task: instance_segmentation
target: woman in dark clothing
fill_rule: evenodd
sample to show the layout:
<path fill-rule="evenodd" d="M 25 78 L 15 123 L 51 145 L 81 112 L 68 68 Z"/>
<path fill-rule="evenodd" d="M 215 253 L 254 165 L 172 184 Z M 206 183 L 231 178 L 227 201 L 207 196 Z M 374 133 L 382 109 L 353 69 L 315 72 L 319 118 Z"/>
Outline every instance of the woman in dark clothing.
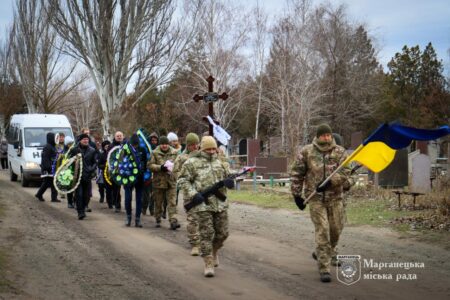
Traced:
<path fill-rule="evenodd" d="M 114 208 L 113 207 L 112 196 L 112 186 L 108 183 L 104 177 L 105 168 L 107 163 L 108 152 L 111 142 L 106 140 L 102 142 L 101 147 L 102 149 L 98 157 L 98 170 L 97 183 L 99 188 L 100 198 L 100 203 L 104 202 L 105 194 L 106 192 L 106 201 L 110 209 Z"/>
<path fill-rule="evenodd" d="M 47 135 L 47 143 L 44 147 L 42 151 L 41 158 L 41 176 L 43 180 L 40 188 L 35 196 L 39 201 L 45 201 L 43 195 L 47 189 L 47 188 L 51 187 L 51 202 L 62 202 L 57 199 L 57 191 L 53 183 L 53 177 L 55 172 L 56 164 L 56 158 L 57 154 L 55 138 L 55 134 L 50 131 Z"/>

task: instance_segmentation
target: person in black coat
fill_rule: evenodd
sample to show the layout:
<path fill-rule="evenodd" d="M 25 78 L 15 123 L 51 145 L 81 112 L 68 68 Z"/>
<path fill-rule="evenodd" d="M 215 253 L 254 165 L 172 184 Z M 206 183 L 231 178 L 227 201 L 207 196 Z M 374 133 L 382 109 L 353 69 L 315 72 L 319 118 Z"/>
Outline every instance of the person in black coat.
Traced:
<path fill-rule="evenodd" d="M 120 192 L 121 190 L 121 186 L 116 184 L 113 181 L 112 188 L 112 200 L 115 207 L 115 212 L 118 213 L 121 211 L 121 196 Z M 124 142 L 124 136 L 122 132 L 121 131 L 117 131 L 114 136 L 114 137 L 113 141 L 108 150 L 108 154 L 115 146 L 121 146 Z"/>
<path fill-rule="evenodd" d="M 43 179 L 41 186 L 35 196 L 39 201 L 45 201 L 43 195 L 47 189 L 47 188 L 51 187 L 51 202 L 62 202 L 57 199 L 57 191 L 53 183 L 53 177 L 55 172 L 56 164 L 57 151 L 56 149 L 55 134 L 51 132 L 48 132 L 46 137 L 47 139 L 47 143 L 44 147 L 42 151 L 41 158 L 41 176 Z"/>
<path fill-rule="evenodd" d="M 98 155 L 98 171 L 97 182 L 99 190 L 100 196 L 100 203 L 104 203 L 105 193 L 106 191 L 106 199 L 109 209 L 113 208 L 112 195 L 112 187 L 106 180 L 104 176 L 104 172 L 106 167 L 108 154 L 108 150 L 111 144 L 108 140 L 104 140 L 101 145 L 102 149 Z"/>
<path fill-rule="evenodd" d="M 145 150 L 139 146 L 139 138 L 137 134 L 133 134 L 130 139 L 128 144 L 136 159 L 138 166 L 139 171 L 137 175 L 136 174 L 137 179 L 134 185 L 129 186 L 125 186 L 125 207 L 127 215 L 126 226 L 131 226 L 132 210 L 132 196 L 133 188 L 135 191 L 136 208 L 135 211 L 135 227 L 142 227 L 140 219 L 142 208 L 142 196 L 144 185 L 144 172 L 146 171 L 147 161 L 147 156 Z"/>
<path fill-rule="evenodd" d="M 89 201 L 89 195 L 91 183 L 92 178 L 94 178 L 96 174 L 97 167 L 96 154 L 96 150 L 89 145 L 89 136 L 85 134 L 81 134 L 79 138 L 80 142 L 69 152 L 69 157 L 73 157 L 79 153 L 81 153 L 83 161 L 83 168 L 80 183 L 76 190 L 76 199 L 78 215 L 78 219 L 81 220 L 86 217 L 85 210 L 86 206 Z"/>

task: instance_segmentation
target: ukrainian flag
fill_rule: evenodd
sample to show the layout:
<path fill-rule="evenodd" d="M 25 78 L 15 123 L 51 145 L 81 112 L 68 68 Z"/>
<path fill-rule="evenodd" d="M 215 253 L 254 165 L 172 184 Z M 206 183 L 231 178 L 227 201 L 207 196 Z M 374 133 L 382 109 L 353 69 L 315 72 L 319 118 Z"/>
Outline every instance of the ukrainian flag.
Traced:
<path fill-rule="evenodd" d="M 345 165 L 353 161 L 356 161 L 365 166 L 372 171 L 377 173 L 383 170 L 393 161 L 396 150 L 407 147 L 413 140 L 419 140 L 423 141 L 434 140 L 447 135 L 450 134 L 450 127 L 447 125 L 441 127 L 437 129 L 422 129 L 407 127 L 397 123 L 391 124 L 384 123 L 376 130 L 344 161 L 342 165 Z"/>

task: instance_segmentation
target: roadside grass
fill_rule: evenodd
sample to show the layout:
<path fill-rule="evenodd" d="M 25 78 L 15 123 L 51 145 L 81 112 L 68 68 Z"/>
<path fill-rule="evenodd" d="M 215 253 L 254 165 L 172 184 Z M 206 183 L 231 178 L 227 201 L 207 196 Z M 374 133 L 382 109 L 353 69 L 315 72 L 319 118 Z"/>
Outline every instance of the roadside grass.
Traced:
<path fill-rule="evenodd" d="M 402 209 L 398 210 L 398 202 L 396 197 L 390 190 L 378 189 L 355 189 L 350 195 L 346 195 L 346 204 L 347 226 L 355 226 L 368 225 L 376 227 L 387 227 L 392 228 L 406 236 L 413 236 L 426 242 L 437 243 L 441 244 L 450 249 L 450 232 L 446 230 L 432 230 L 424 228 L 415 227 L 415 219 L 434 213 L 435 209 L 430 208 L 424 209 L 412 210 L 405 207 L 411 202 L 409 198 L 402 199 Z M 259 188 L 256 193 L 250 187 L 245 187 L 239 191 L 232 190 L 227 193 L 231 202 L 255 205 L 265 208 L 286 209 L 294 211 L 298 210 L 287 188 Z M 402 222 L 402 220 L 413 220 L 409 222 Z M 308 211 L 308 205 L 304 212 Z"/>
<path fill-rule="evenodd" d="M 266 191 L 262 191 L 254 192 L 250 190 L 241 190 L 239 191 L 233 190 L 228 191 L 228 196 L 231 202 L 242 203 L 255 205 L 266 208 L 275 208 L 293 210 L 297 210 L 297 208 L 291 197 L 288 195 L 270 192 Z"/>

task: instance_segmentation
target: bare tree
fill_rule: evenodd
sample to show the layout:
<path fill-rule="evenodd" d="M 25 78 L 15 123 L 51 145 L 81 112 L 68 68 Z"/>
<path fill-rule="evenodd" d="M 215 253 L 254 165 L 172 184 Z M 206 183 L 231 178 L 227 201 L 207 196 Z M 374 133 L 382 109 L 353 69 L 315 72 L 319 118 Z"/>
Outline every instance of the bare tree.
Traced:
<path fill-rule="evenodd" d="M 282 145 L 286 152 L 292 153 L 298 142 L 304 144 L 308 141 L 312 123 L 319 115 L 321 108 L 317 105 L 321 95 L 320 86 L 320 64 L 316 54 L 310 46 L 311 30 L 309 23 L 310 6 L 304 1 L 298 1 L 289 14 L 279 21 L 273 29 L 273 39 L 269 61 L 266 72 L 267 80 L 264 102 L 264 106 L 269 107 L 272 112 L 277 112 L 273 116 L 272 122 L 277 125 L 282 141 Z"/>
<path fill-rule="evenodd" d="M 29 113 L 44 112 L 48 113 L 57 111 L 63 99 L 75 88 L 85 80 L 83 76 L 74 81 L 72 78 L 76 68 L 76 63 L 72 63 L 62 55 L 60 48 L 62 44 L 55 31 L 52 27 L 50 21 L 53 16 L 53 11 L 46 8 L 44 2 L 37 0 L 17 0 L 14 15 L 14 20 L 10 36 L 10 41 L 14 58 L 15 74 L 22 87 L 23 92 Z"/>
<path fill-rule="evenodd" d="M 110 131 L 110 114 L 121 105 L 126 97 L 126 89 L 134 84 L 137 103 L 146 92 L 167 81 L 178 58 L 190 40 L 189 32 L 193 31 L 196 27 L 178 23 L 173 25 L 175 6 L 175 1 L 169 0 L 154 0 L 128 1 L 106 0 L 71 0 L 65 1 L 49 0 L 51 10 L 55 11 L 56 16 L 52 19 L 55 28 L 67 43 L 66 52 L 84 64 L 87 68 L 95 85 L 102 109 L 104 134 L 108 135 Z M 188 34 L 184 34 L 183 28 L 188 28 Z"/>
<path fill-rule="evenodd" d="M 194 43 L 185 56 L 185 65 L 181 67 L 181 73 L 187 75 L 188 79 L 178 80 L 178 84 L 187 90 L 194 92 L 203 92 L 207 87 L 205 79 L 211 74 L 215 79 L 214 89 L 221 92 L 226 91 L 231 97 L 225 101 L 220 100 L 214 103 L 215 116 L 220 122 L 222 127 L 229 129 L 247 95 L 248 94 L 238 88 L 241 81 L 246 79 L 249 74 L 248 60 L 244 53 L 250 27 L 248 15 L 243 8 L 235 5 L 230 1 L 222 0 L 204 0 L 203 5 L 190 11 L 189 18 L 194 19 L 198 14 L 204 17 L 199 20 L 197 35 Z M 180 105 L 195 122 L 201 122 L 200 113 L 205 110 L 204 105 L 196 105 L 195 114 L 190 111 L 193 102 L 191 93 L 184 93 L 185 97 L 181 97 Z"/>
<path fill-rule="evenodd" d="M 268 36 L 267 19 L 267 15 L 264 11 L 257 0 L 257 5 L 253 11 L 254 21 L 254 35 L 252 39 L 253 57 L 254 73 L 254 77 L 256 81 L 257 97 L 257 107 L 256 114 L 255 131 L 254 138 L 258 140 L 259 130 L 259 125 L 261 110 L 261 106 L 263 95 L 263 74 L 266 63 L 267 57 L 267 40 Z"/>
<path fill-rule="evenodd" d="M 61 112 L 67 115 L 70 120 L 72 125 L 75 132 L 81 132 L 81 128 L 90 128 L 91 131 L 101 131 L 101 111 L 100 102 L 98 101 L 98 97 L 94 91 L 89 91 L 83 88 L 79 88 L 68 95 L 65 100 L 65 110 Z"/>
<path fill-rule="evenodd" d="M 312 15 L 312 21 L 311 25 L 313 32 L 312 47 L 316 50 L 322 61 L 323 70 L 322 79 L 322 89 L 324 96 L 321 100 L 321 104 L 325 109 L 323 119 L 328 120 L 338 132 L 347 136 L 356 128 L 362 125 L 370 119 L 378 103 L 379 96 L 381 92 L 380 74 L 382 71 L 376 57 L 377 53 L 363 25 L 349 21 L 346 12 L 346 7 L 342 5 L 337 7 L 322 5 L 317 7 Z"/>

